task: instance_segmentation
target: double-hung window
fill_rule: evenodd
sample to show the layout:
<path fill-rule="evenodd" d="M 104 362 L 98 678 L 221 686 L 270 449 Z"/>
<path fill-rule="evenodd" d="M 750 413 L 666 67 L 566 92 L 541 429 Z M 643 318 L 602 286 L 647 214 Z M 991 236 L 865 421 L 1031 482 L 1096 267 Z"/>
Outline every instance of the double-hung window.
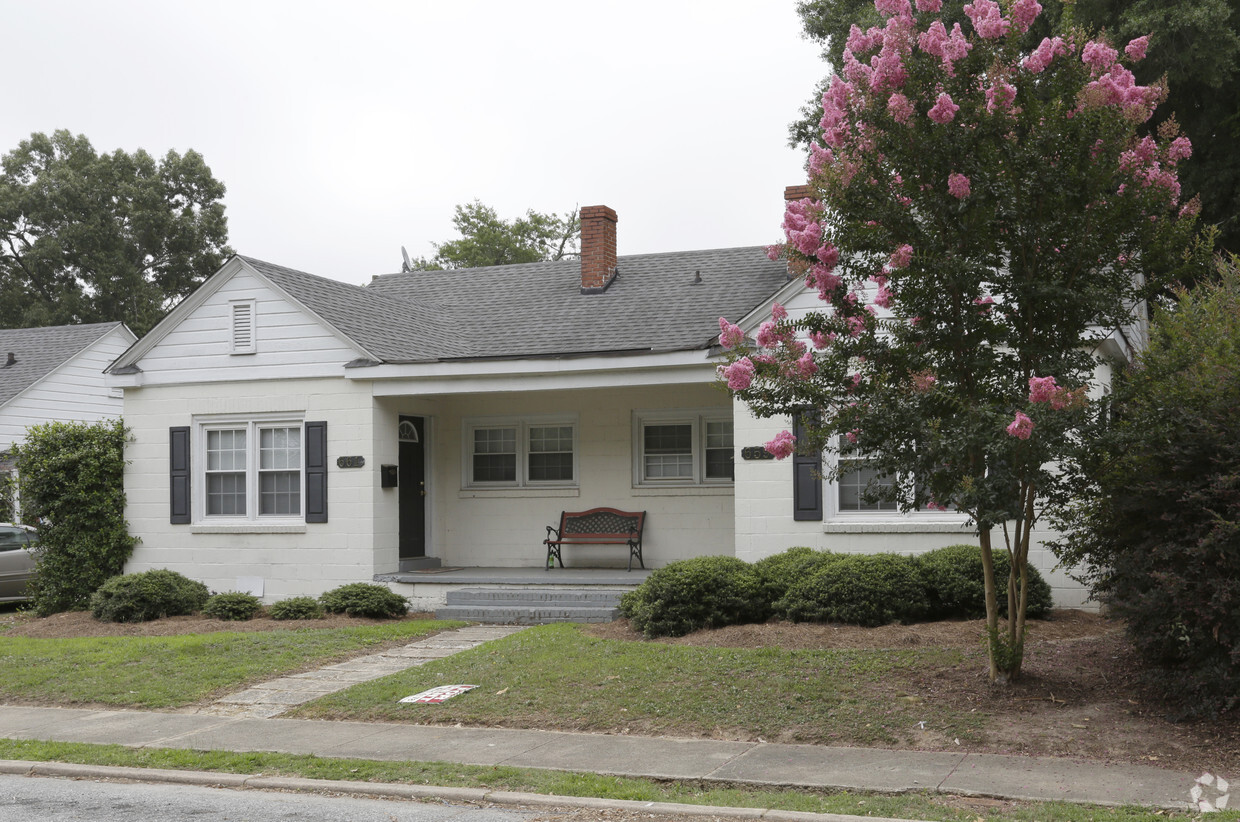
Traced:
<path fill-rule="evenodd" d="M 464 427 L 464 483 L 466 487 L 571 487 L 577 484 L 576 418 L 554 417 L 529 417 L 525 418 L 491 418 L 467 420 Z"/>
<path fill-rule="evenodd" d="M 198 485 L 203 494 L 201 510 L 206 519 L 231 519 L 244 520 L 302 518 L 304 488 L 303 425 L 300 420 L 229 420 L 199 424 L 202 459 L 195 462 L 202 467 L 202 480 Z"/>
<path fill-rule="evenodd" d="M 708 485 L 725 485 L 734 482 L 734 456 L 733 425 L 730 409 L 718 411 L 663 412 L 636 412 L 634 420 L 634 481 L 637 486 Z"/>
<path fill-rule="evenodd" d="M 912 497 L 914 477 L 883 475 L 863 453 L 835 457 L 839 472 L 833 484 L 827 484 L 828 517 L 840 521 L 852 519 L 863 520 L 904 520 L 910 517 L 944 520 L 958 520 L 961 516 L 953 509 L 944 508 L 938 509 L 925 504 L 909 512 L 901 512 L 898 500 L 890 495 L 891 489 L 899 487 L 901 496 Z"/>

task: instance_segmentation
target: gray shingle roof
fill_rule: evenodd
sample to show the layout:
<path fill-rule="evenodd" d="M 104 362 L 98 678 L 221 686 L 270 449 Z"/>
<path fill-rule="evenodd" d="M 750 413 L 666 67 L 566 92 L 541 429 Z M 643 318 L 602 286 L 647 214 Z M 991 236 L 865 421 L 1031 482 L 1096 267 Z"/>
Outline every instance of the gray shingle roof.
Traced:
<path fill-rule="evenodd" d="M 19 329 L 0 329 L 0 406 L 4 405 L 81 351 L 122 324 L 118 322 Z M 13 366 L 4 367 L 10 352 L 15 355 L 16 361 Z"/>
<path fill-rule="evenodd" d="M 345 284 L 248 258 L 244 259 L 349 337 L 388 363 L 452 359 L 599 354 L 626 351 L 675 351 L 707 348 L 717 336 L 720 315 L 736 321 L 788 282 L 785 263 L 767 260 L 762 246 L 619 257 L 617 277 L 604 294 L 580 294 L 580 262 L 572 260 L 444 271 L 412 272 L 380 276 L 364 287 Z M 698 271 L 702 282 L 693 284 Z"/>

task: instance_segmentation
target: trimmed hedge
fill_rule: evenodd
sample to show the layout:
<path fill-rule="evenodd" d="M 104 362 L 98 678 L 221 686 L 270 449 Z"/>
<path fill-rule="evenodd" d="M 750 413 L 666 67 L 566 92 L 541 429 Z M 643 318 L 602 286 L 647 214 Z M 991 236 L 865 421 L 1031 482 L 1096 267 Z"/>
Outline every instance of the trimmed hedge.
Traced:
<path fill-rule="evenodd" d="M 407 599 L 382 585 L 371 583 L 351 583 L 340 586 L 321 595 L 319 600 L 328 613 L 343 613 L 349 616 L 375 618 L 402 618 L 408 611 L 409 603 Z"/>
<path fill-rule="evenodd" d="M 620 608 L 622 614 L 630 619 L 633 628 L 647 636 L 680 636 L 697 630 L 765 620 L 767 607 L 762 598 L 759 576 L 751 565 L 734 557 L 706 556 L 675 562 L 656 570 L 637 588 L 622 597 Z"/>
<path fill-rule="evenodd" d="M 309 596 L 300 596 L 278 601 L 268 608 L 268 615 L 274 620 L 290 620 L 321 619 L 325 616 L 323 607 L 317 599 Z"/>
<path fill-rule="evenodd" d="M 918 557 L 931 598 L 930 616 L 937 618 L 961 617 L 966 618 L 980 618 L 985 616 L 984 573 L 980 546 L 959 544 L 931 551 Z M 1036 568 L 1028 566 L 1029 593 L 1026 613 L 1029 618 L 1045 618 L 1053 607 L 1052 590 Z M 1006 587 L 1010 564 L 1006 551 L 999 550 L 994 552 L 996 584 L 998 592 L 997 601 L 1000 617 L 1007 618 Z"/>
<path fill-rule="evenodd" d="M 262 608 L 260 599 L 252 594 L 241 592 L 223 592 L 211 596 L 206 602 L 202 609 L 204 615 L 216 619 L 232 621 L 245 621 L 253 618 Z"/>
<path fill-rule="evenodd" d="M 204 584 L 167 569 L 158 569 L 128 575 L 114 576 L 103 583 L 91 597 L 91 612 L 97 620 L 113 622 L 133 622 L 148 621 L 168 616 L 191 614 L 201 609 L 211 594 Z"/>
<path fill-rule="evenodd" d="M 796 583 L 810 576 L 823 566 L 840 558 L 845 555 L 803 547 L 794 547 L 762 559 L 753 564 L 754 571 L 758 572 L 763 600 L 767 605 L 767 615 L 786 617 L 779 604 L 792 586 Z"/>
<path fill-rule="evenodd" d="M 918 563 L 914 558 L 895 554 L 846 555 L 825 564 L 811 575 L 792 585 L 784 597 L 775 607 L 794 622 L 837 622 L 873 627 L 896 621 L 911 622 L 925 617 L 929 612 L 929 595 Z"/>

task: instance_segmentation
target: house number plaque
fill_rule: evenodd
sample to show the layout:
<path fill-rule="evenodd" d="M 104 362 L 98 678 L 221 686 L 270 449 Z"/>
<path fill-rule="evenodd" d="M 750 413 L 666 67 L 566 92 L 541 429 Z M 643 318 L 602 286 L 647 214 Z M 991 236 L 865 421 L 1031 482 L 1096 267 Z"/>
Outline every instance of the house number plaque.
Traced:
<path fill-rule="evenodd" d="M 363 456 L 340 456 L 336 462 L 338 468 L 362 468 L 365 464 L 365 460 Z"/>
<path fill-rule="evenodd" d="M 775 457 L 767 451 L 764 446 L 749 446 L 741 449 L 742 458 L 746 460 L 771 460 Z"/>

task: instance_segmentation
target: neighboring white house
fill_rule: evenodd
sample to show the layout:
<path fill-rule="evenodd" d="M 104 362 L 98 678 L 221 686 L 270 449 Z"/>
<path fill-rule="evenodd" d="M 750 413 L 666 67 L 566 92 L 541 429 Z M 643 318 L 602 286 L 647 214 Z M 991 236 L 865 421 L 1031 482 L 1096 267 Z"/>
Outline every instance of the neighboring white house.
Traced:
<path fill-rule="evenodd" d="M 124 417 L 132 436 L 126 455 L 127 520 L 139 543 L 126 569 L 172 568 L 220 590 L 249 586 L 271 599 L 309 593 L 437 561 L 454 566 L 537 567 L 544 561 L 544 530 L 562 511 L 604 506 L 648 512 L 643 553 L 648 567 L 698 555 L 735 555 L 750 561 L 799 543 L 834 550 L 918 552 L 972 538 L 959 516 L 931 515 L 879 522 L 862 511 L 838 511 L 839 492 L 805 464 L 758 459 L 761 444 L 790 422 L 755 419 L 717 383 L 719 320 L 760 322 L 776 295 L 795 306 L 805 288 L 759 247 L 617 257 L 615 211 L 596 205 L 582 210 L 582 260 L 384 275 L 358 287 L 244 257 L 233 258 L 109 368 L 111 384 L 124 388 Z M 582 566 L 623 565 L 626 554 L 601 547 L 566 553 L 566 562 Z M 1081 601 L 1079 590 L 1064 578 L 1051 576 L 1065 605 Z M 1038 553 L 1034 560 L 1045 573 L 1052 562 Z"/>
<path fill-rule="evenodd" d="M 14 445 L 23 442 L 28 426 L 53 421 L 93 422 L 121 417 L 122 408 L 121 389 L 105 384 L 104 369 L 136 341 L 135 335 L 120 322 L 19 329 L 0 329 L 0 472 L 9 472 L 13 466 L 10 453 Z"/>

